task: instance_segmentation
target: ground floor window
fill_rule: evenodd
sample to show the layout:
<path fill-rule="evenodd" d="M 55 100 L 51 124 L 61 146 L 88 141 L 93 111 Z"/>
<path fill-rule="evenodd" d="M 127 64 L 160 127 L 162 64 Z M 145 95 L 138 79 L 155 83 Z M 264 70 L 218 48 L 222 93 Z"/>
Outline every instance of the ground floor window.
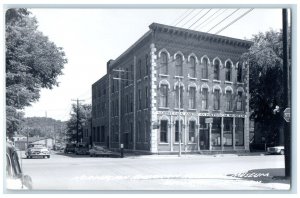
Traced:
<path fill-rule="evenodd" d="M 212 128 L 211 133 L 211 145 L 214 146 L 220 146 L 221 144 L 221 118 L 213 118 Z"/>
<path fill-rule="evenodd" d="M 233 146 L 233 118 L 224 118 L 223 123 L 224 123 L 223 136 L 223 145 L 228 146 Z"/>
<path fill-rule="evenodd" d="M 166 120 L 161 120 L 160 127 L 160 142 L 168 143 L 167 142 L 167 137 L 168 125 L 168 121 Z"/>
<path fill-rule="evenodd" d="M 209 117 L 200 117 L 200 122 L 199 120 L 200 126 L 199 132 L 200 140 L 200 149 L 207 150 L 209 149 L 209 123 L 204 122 L 206 121 L 204 120 L 208 118 Z"/>
<path fill-rule="evenodd" d="M 189 121 L 189 142 L 190 142 L 194 143 L 195 141 L 195 131 L 196 133 L 195 126 L 195 121 Z"/>
<path fill-rule="evenodd" d="M 235 135 L 235 145 L 238 146 L 244 146 L 244 118 L 236 118 L 235 122 L 236 126 Z"/>
<path fill-rule="evenodd" d="M 179 124 L 178 119 L 175 124 L 175 142 L 179 142 Z M 183 125 L 182 119 L 180 123 L 180 128 L 181 130 L 180 131 L 182 135 Z"/>

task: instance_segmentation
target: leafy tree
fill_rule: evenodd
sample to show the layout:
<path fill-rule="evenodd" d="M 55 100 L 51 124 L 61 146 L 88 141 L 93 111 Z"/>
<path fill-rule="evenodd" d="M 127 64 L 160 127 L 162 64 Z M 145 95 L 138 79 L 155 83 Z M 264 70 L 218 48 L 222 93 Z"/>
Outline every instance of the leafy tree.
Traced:
<path fill-rule="evenodd" d="M 35 17 L 31 16 L 31 13 L 26 9 L 10 9 L 6 11 L 5 27 L 6 33 L 5 37 L 6 41 L 6 97 L 7 134 L 10 138 L 18 128 L 21 121 L 22 123 L 22 114 L 18 111 L 29 105 L 30 106 L 32 102 L 36 102 L 40 96 L 40 90 L 43 88 L 51 89 L 59 84 L 57 77 L 63 74 L 62 71 L 64 65 L 67 61 L 65 54 L 62 48 L 58 47 L 39 31 L 37 30 L 38 26 L 38 23 Z"/>
<path fill-rule="evenodd" d="M 76 142 L 77 140 L 77 111 L 78 113 L 78 141 L 80 141 L 82 137 L 83 133 L 83 128 L 87 122 L 91 119 L 91 105 L 89 104 L 79 104 L 78 109 L 76 104 L 73 104 L 72 106 L 72 110 L 70 114 L 71 118 L 67 121 L 67 141 L 70 142 Z"/>
<path fill-rule="evenodd" d="M 250 108 L 252 112 L 251 117 L 261 126 L 261 130 L 264 134 L 267 143 L 278 143 L 279 139 L 278 129 L 282 126 L 282 118 L 273 112 L 276 106 L 279 106 L 281 111 L 283 111 L 283 73 L 282 31 L 278 32 L 271 30 L 264 33 L 260 33 L 254 36 L 252 40 L 254 44 L 247 53 L 243 54 L 243 59 L 249 63 L 249 81 L 250 103 Z"/>

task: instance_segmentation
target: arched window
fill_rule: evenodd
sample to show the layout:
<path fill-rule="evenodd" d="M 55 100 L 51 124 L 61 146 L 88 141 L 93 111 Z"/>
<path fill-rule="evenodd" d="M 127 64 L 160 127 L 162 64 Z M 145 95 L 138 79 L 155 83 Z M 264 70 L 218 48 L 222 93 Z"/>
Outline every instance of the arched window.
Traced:
<path fill-rule="evenodd" d="M 145 56 L 145 75 L 147 76 L 149 73 L 149 58 L 147 53 Z"/>
<path fill-rule="evenodd" d="M 202 94 L 202 108 L 203 110 L 207 110 L 208 108 L 208 88 L 203 88 L 201 92 Z"/>
<path fill-rule="evenodd" d="M 160 142 L 167 143 L 168 141 L 168 136 L 167 138 L 168 130 L 168 120 L 161 120 L 160 123 Z"/>
<path fill-rule="evenodd" d="M 213 101 L 214 105 L 212 106 L 214 106 L 214 110 L 220 110 L 220 89 L 216 89 L 215 88 L 214 92 L 213 96 L 214 94 Z"/>
<path fill-rule="evenodd" d="M 232 111 L 232 91 L 230 90 L 226 90 L 225 94 L 226 96 L 226 111 Z"/>
<path fill-rule="evenodd" d="M 163 74 L 168 74 L 168 56 L 166 52 L 162 52 L 161 54 L 161 58 L 160 73 Z"/>
<path fill-rule="evenodd" d="M 220 61 L 217 59 L 216 61 L 215 59 L 214 66 L 214 78 L 215 80 L 219 80 L 220 65 Z"/>
<path fill-rule="evenodd" d="M 160 87 L 160 107 L 168 107 L 168 85 L 166 84 L 162 84 Z"/>
<path fill-rule="evenodd" d="M 195 57 L 191 56 L 190 58 L 190 62 L 189 73 L 190 77 L 191 77 L 195 78 L 196 76 L 196 61 Z"/>
<path fill-rule="evenodd" d="M 176 55 L 176 60 L 175 64 L 176 70 L 175 68 L 176 72 L 175 75 L 178 76 L 183 76 L 183 59 L 181 55 L 179 54 Z"/>
<path fill-rule="evenodd" d="M 208 79 L 208 59 L 206 58 L 204 58 L 202 64 L 202 72 L 201 70 L 202 74 L 202 79 Z"/>
<path fill-rule="evenodd" d="M 240 83 L 243 81 L 242 70 L 242 64 L 240 63 L 238 63 L 237 68 L 237 82 L 241 82 Z"/>
<path fill-rule="evenodd" d="M 231 68 L 232 66 L 230 61 L 227 61 L 226 65 L 225 80 L 228 81 L 232 81 L 231 78 L 232 77 L 231 72 Z"/>
<path fill-rule="evenodd" d="M 236 110 L 238 111 L 242 111 L 243 109 L 243 92 L 242 91 L 238 91 L 237 94 L 237 106 Z"/>
<path fill-rule="evenodd" d="M 192 109 L 196 109 L 196 87 L 190 87 L 189 90 L 189 108 Z"/>
<path fill-rule="evenodd" d="M 177 84 L 175 92 L 176 93 L 175 96 L 175 108 L 179 108 L 179 100 L 180 102 L 180 108 L 183 108 L 183 86 L 180 86 L 180 90 L 178 85 Z"/>

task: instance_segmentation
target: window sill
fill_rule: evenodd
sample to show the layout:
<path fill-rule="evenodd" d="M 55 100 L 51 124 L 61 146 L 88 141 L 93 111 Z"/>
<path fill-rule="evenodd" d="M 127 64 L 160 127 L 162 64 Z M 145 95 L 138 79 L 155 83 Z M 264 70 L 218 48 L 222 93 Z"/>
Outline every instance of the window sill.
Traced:
<path fill-rule="evenodd" d="M 201 79 L 201 81 L 209 82 L 208 81 L 210 80 L 208 79 Z"/>
<path fill-rule="evenodd" d="M 164 110 L 169 110 L 171 108 L 167 107 L 158 107 L 159 109 Z"/>
<path fill-rule="evenodd" d="M 188 142 L 188 145 L 196 145 L 197 143 L 192 142 Z"/>
<path fill-rule="evenodd" d="M 160 142 L 159 145 L 169 145 L 169 143 Z"/>
<path fill-rule="evenodd" d="M 242 110 L 237 110 L 236 113 L 246 113 Z"/>
<path fill-rule="evenodd" d="M 221 80 L 213 80 L 213 82 L 217 83 L 221 83 Z"/>
<path fill-rule="evenodd" d="M 185 77 L 181 76 L 174 76 L 175 80 L 176 78 L 179 79 L 183 79 Z"/>
<path fill-rule="evenodd" d="M 142 109 L 145 111 L 146 111 L 149 109 L 147 108 Z"/>
<path fill-rule="evenodd" d="M 175 142 L 172 144 L 176 145 L 179 145 L 179 142 Z M 183 141 L 181 144 L 182 145 L 184 145 Z"/>
<path fill-rule="evenodd" d="M 188 111 L 196 111 L 198 109 L 190 109 L 189 107 Z"/>
<path fill-rule="evenodd" d="M 225 81 L 225 84 L 233 84 L 233 82 L 231 81 Z"/>
<path fill-rule="evenodd" d="M 140 83 L 141 81 L 141 79 L 139 79 L 138 78 L 137 83 Z"/>
<path fill-rule="evenodd" d="M 209 110 L 207 109 L 202 109 L 199 111 L 204 112 L 209 112 Z"/>
<path fill-rule="evenodd" d="M 192 77 L 188 76 L 189 80 L 195 80 L 196 82 L 197 78 L 196 77 Z"/>
<path fill-rule="evenodd" d="M 178 109 L 180 108 L 175 108 L 173 109 L 178 111 L 179 109 L 180 111 L 185 109 L 183 108 Z"/>
<path fill-rule="evenodd" d="M 237 82 L 237 85 L 243 85 L 245 84 L 241 82 Z"/>
<path fill-rule="evenodd" d="M 169 75 L 167 74 L 159 74 L 160 77 L 169 77 Z"/>
<path fill-rule="evenodd" d="M 211 110 L 214 112 L 221 112 L 221 110 Z"/>
<path fill-rule="evenodd" d="M 233 111 L 225 111 L 225 113 L 233 113 Z"/>

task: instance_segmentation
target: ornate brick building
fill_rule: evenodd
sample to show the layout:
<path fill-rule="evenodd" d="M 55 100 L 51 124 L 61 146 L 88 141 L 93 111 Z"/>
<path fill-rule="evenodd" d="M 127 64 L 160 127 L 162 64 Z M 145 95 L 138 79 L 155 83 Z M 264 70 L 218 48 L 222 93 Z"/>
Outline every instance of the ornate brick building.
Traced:
<path fill-rule="evenodd" d="M 149 26 L 150 30 L 115 60 L 110 60 L 107 64 L 107 74 L 92 86 L 92 103 L 93 107 L 92 134 L 92 142 L 98 142 L 111 148 L 119 148 L 122 143 L 125 149 L 136 151 L 154 153 L 167 153 L 178 152 L 180 132 L 182 151 L 187 152 L 240 151 L 249 151 L 249 104 L 248 81 L 249 71 L 247 65 L 240 61 L 240 56 L 249 49 L 252 43 L 248 41 L 195 31 L 154 23 Z"/>

